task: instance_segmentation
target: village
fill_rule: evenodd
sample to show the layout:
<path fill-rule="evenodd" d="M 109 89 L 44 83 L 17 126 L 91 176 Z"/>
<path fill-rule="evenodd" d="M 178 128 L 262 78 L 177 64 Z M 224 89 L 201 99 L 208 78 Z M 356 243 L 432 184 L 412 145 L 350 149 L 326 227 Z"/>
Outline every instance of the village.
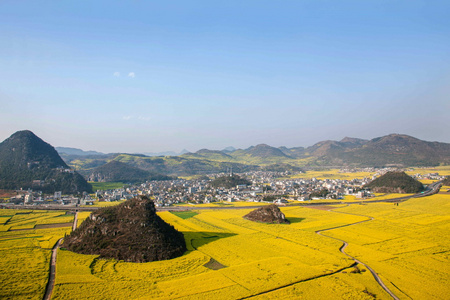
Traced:
<path fill-rule="evenodd" d="M 189 204 L 193 205 L 218 202 L 269 202 L 279 204 L 283 204 L 294 201 L 303 201 L 312 202 L 325 199 L 343 199 L 347 195 L 352 195 L 359 199 L 365 199 L 373 197 L 372 193 L 364 188 L 364 185 L 379 176 L 395 169 L 391 168 L 376 169 L 372 167 L 363 169 L 343 169 L 339 172 L 353 173 L 363 171 L 375 174 L 369 178 L 347 180 L 333 179 L 301 178 L 302 174 L 293 175 L 289 172 L 276 172 L 258 171 L 238 174 L 241 178 L 246 178 L 252 184 L 244 185 L 237 185 L 230 188 L 214 187 L 210 184 L 213 179 L 231 175 L 231 173 L 209 174 L 192 180 L 182 179 L 159 181 L 150 181 L 135 185 L 126 185 L 122 188 L 105 190 L 98 190 L 93 194 L 84 193 L 79 195 L 62 195 L 60 191 L 50 195 L 44 195 L 41 191 L 25 190 L 16 191 L 17 195 L 9 198 L 8 205 L 71 206 L 79 207 L 93 205 L 96 201 L 103 202 L 111 202 L 130 199 L 139 195 L 146 195 L 152 197 L 157 207 L 166 207 L 181 204 Z M 429 179 L 440 180 L 444 178 L 437 173 L 423 175 L 417 174 L 413 176 L 418 179 Z"/>

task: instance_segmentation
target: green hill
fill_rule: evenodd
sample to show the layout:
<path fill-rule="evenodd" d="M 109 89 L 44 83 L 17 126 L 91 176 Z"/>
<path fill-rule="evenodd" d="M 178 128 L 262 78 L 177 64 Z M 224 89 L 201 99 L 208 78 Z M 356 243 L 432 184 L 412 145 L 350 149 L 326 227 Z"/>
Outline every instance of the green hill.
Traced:
<path fill-rule="evenodd" d="M 235 187 L 238 185 L 251 185 L 251 182 L 244 178 L 242 178 L 239 176 L 234 174 L 230 176 L 225 176 L 219 177 L 210 182 L 210 185 L 217 188 L 219 187 L 223 188 L 227 188 L 227 189 Z"/>
<path fill-rule="evenodd" d="M 405 173 L 406 172 L 387 172 L 387 173 L 377 178 L 368 184 L 363 187 L 368 188 L 374 192 L 381 193 L 418 193 L 424 189 L 423 184 Z"/>
<path fill-rule="evenodd" d="M 102 182 L 123 182 L 132 183 L 143 182 L 153 180 L 168 180 L 172 179 L 171 177 L 151 172 L 137 168 L 122 162 L 113 160 L 108 163 L 96 168 L 88 175 L 89 181 Z"/>
<path fill-rule="evenodd" d="M 289 148 L 285 147 L 276 148 L 265 144 L 261 144 L 244 149 L 235 149 L 230 147 L 225 151 L 203 149 L 193 153 L 188 153 L 178 156 L 155 156 L 149 157 L 144 155 L 130 154 L 89 155 L 83 156 L 66 155 L 62 156 L 70 165 L 86 176 L 90 174 L 93 169 L 113 160 L 119 161 L 141 169 L 160 174 L 168 175 L 183 176 L 223 172 L 230 168 L 237 173 L 258 170 L 289 171 L 298 171 L 306 167 L 374 167 L 380 167 L 396 165 L 403 166 L 430 166 L 450 164 L 450 144 L 444 143 L 423 141 L 406 135 L 392 134 L 386 136 L 368 140 L 347 137 L 339 141 L 323 141 L 306 148 L 300 147 Z"/>
<path fill-rule="evenodd" d="M 45 142 L 29 130 L 16 132 L 0 144 L 0 188 L 7 189 L 30 188 L 47 192 L 61 191 L 64 193 L 77 193 L 85 191 L 92 192 L 92 188 L 83 177 L 69 168 L 52 146 Z"/>

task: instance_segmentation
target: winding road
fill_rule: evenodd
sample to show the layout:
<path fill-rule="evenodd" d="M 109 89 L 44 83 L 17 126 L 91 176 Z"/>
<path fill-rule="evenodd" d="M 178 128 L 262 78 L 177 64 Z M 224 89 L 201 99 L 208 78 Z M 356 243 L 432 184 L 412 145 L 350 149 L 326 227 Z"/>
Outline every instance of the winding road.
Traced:
<path fill-rule="evenodd" d="M 342 212 L 333 211 L 333 212 L 358 216 L 363 216 L 369 219 L 361 221 L 354 223 L 348 224 L 336 227 L 329 228 L 316 231 L 316 234 L 342 242 L 344 244 L 339 248 L 340 252 L 354 260 L 357 263 L 363 265 L 370 271 L 374 278 L 381 287 L 395 300 L 399 300 L 399 298 L 386 286 L 382 280 L 378 275 L 371 267 L 352 256 L 345 252 L 346 247 L 348 246 L 348 242 L 337 238 L 322 234 L 323 232 L 339 228 L 347 227 L 374 220 L 374 218 L 369 216 L 348 213 Z M 436 182 L 429 185 L 425 191 L 421 193 L 410 196 L 381 200 L 366 201 L 363 203 L 389 202 L 400 202 L 405 201 L 412 198 L 416 198 L 429 196 L 438 192 L 443 182 Z M 347 203 L 345 204 L 349 205 L 352 203 Z"/>
<path fill-rule="evenodd" d="M 322 234 L 322 232 L 340 228 L 351 226 L 374 220 L 374 218 L 369 216 L 360 215 L 333 211 L 336 213 L 348 214 L 351 215 L 367 217 L 369 219 L 353 223 L 344 225 L 326 229 L 316 231 L 316 234 L 339 241 L 343 243 L 339 250 L 340 252 L 354 260 L 357 263 L 365 266 L 371 273 L 377 282 L 393 299 L 398 300 L 400 299 L 386 286 L 382 280 L 378 275 L 371 267 L 352 256 L 345 252 L 346 247 L 348 246 L 348 242 L 345 241 L 337 238 Z M 327 210 L 330 211 L 332 210 Z"/>

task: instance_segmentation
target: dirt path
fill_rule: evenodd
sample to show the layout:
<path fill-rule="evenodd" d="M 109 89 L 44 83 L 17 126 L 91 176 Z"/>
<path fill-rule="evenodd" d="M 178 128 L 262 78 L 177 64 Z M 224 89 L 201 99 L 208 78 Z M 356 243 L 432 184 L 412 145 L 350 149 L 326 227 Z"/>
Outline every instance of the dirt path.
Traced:
<path fill-rule="evenodd" d="M 52 249 L 52 253 L 51 257 L 50 266 L 49 279 L 46 288 L 45 294 L 43 299 L 46 300 L 50 300 L 52 294 L 55 281 L 56 266 L 57 250 L 63 238 L 60 238 L 57 242 Z"/>
<path fill-rule="evenodd" d="M 75 214 L 73 223 L 72 227 L 72 231 L 74 231 L 77 227 L 77 223 L 78 219 L 77 221 L 78 215 L 78 211 L 76 211 Z"/>
<path fill-rule="evenodd" d="M 50 300 L 51 298 L 55 282 L 56 273 L 56 269 L 57 251 L 63 239 L 64 238 L 60 238 L 57 242 L 52 249 L 52 252 L 50 264 L 49 277 L 44 296 L 43 300 Z M 72 230 L 75 230 L 77 226 L 77 221 L 78 213 L 76 210 L 72 228 Z"/>
<path fill-rule="evenodd" d="M 332 212 L 346 214 L 366 217 L 369 219 L 353 223 L 344 225 L 326 229 L 316 231 L 316 234 L 342 242 L 344 244 L 339 248 L 340 252 L 354 260 L 357 263 L 363 265 L 370 271 L 374 278 L 377 282 L 393 299 L 398 300 L 400 299 L 386 286 L 382 280 L 378 275 L 371 267 L 352 256 L 345 252 L 345 250 L 348 245 L 346 241 L 333 237 L 322 234 L 322 232 L 345 227 L 356 225 L 361 223 L 368 222 L 374 220 L 374 218 L 369 216 L 360 215 L 334 211 Z"/>

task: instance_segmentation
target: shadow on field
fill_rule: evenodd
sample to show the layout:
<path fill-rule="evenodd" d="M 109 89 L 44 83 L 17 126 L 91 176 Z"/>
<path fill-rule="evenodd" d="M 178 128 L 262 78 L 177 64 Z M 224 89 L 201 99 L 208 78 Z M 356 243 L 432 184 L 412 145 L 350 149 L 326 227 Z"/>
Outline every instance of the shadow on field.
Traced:
<path fill-rule="evenodd" d="M 292 223 L 298 223 L 302 222 L 305 218 L 289 217 L 285 218 L 290 221 Z"/>
<path fill-rule="evenodd" d="M 237 235 L 233 233 L 213 232 L 183 232 L 183 233 L 188 244 L 190 240 L 190 245 L 191 245 L 193 249 L 197 250 L 197 248 L 209 243 L 224 238 L 225 238 Z"/>

